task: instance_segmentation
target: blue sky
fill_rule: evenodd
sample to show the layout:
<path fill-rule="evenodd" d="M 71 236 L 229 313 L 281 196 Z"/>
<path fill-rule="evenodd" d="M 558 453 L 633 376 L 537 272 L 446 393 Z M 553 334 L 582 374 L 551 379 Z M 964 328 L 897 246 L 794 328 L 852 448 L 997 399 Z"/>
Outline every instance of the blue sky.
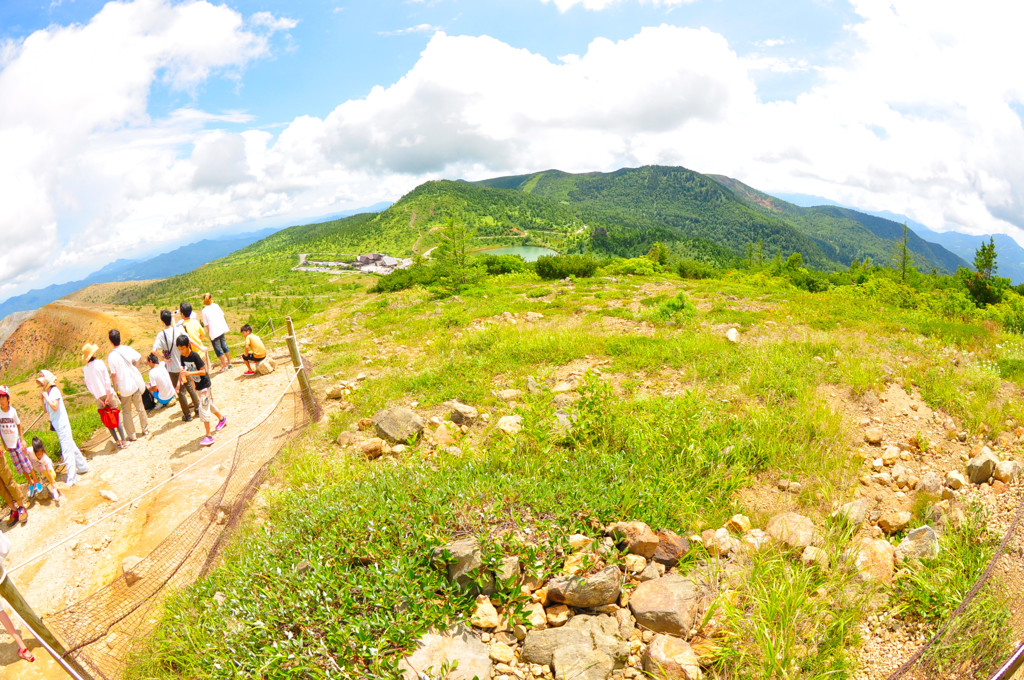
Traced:
<path fill-rule="evenodd" d="M 424 180 L 440 177 L 477 178 L 551 168 L 582 172 L 661 162 L 730 175 L 766 191 L 811 194 L 870 210 L 892 210 L 939 229 L 1023 234 L 1024 164 L 1014 151 L 1024 142 L 1022 49 L 1012 27 L 1021 25 L 1024 9 L 994 0 L 966 4 L 949 0 L 799 0 L 783 3 L 731 0 L 414 0 L 380 2 L 231 0 L 223 3 L 167 0 L 0 2 L 0 233 L 8 246 L 0 255 L 0 297 L 93 271 L 116 258 L 172 249 L 184 240 L 271 224 L 302 223 L 318 216 L 395 199 Z"/>

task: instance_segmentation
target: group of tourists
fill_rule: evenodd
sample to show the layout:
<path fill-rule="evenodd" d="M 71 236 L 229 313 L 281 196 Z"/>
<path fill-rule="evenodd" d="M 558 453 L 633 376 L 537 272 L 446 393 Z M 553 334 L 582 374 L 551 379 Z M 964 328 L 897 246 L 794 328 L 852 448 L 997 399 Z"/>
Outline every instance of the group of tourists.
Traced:
<path fill-rule="evenodd" d="M 208 292 L 203 298 L 203 311 L 197 316 L 189 302 L 180 303 L 177 320 L 169 309 L 159 313 L 164 327 L 156 337 L 151 351 L 145 358 L 133 348 L 123 344 L 120 331 L 112 328 L 107 335 L 111 347 L 105 362 L 97 356 L 100 346 L 87 342 L 81 349 L 85 387 L 94 400 L 101 420 L 118 448 L 126 448 L 140 436 L 150 435 L 147 410 L 168 407 L 176 398 L 186 423 L 198 417 L 206 430 L 200 446 L 212 446 L 214 433 L 227 427 L 227 418 L 213 403 L 210 354 L 202 342 L 209 337 L 222 372 L 233 368 L 226 338 L 229 328 L 223 311 Z M 33 436 L 30 447 L 26 442 L 23 426 L 7 385 L 0 385 L 0 440 L 8 452 L 14 470 L 24 475 L 29 484 L 27 497 L 31 500 L 45 488 L 59 508 L 65 496 L 57 487 L 55 469 L 41 439 Z M 36 378 L 41 404 L 58 439 L 69 488 L 76 484 L 78 475 L 89 473 L 89 464 L 75 442 L 64 398 L 53 373 L 43 369 Z M 10 509 L 9 526 L 27 522 L 26 494 L 8 466 L 0 460 L 0 496 Z M 244 375 L 252 376 L 268 354 L 264 344 L 247 323 L 240 328 L 246 342 L 242 357 L 247 369 Z M 6 612 L 0 607 L 0 623 L 16 642 L 21 659 L 35 661 Z M 0 564 L 10 548 L 9 541 L 0 534 Z M 144 379 L 142 369 L 149 371 Z"/>
<path fill-rule="evenodd" d="M 225 339 L 229 329 L 223 310 L 208 293 L 203 296 L 203 312 L 197 315 L 189 302 L 181 302 L 177 319 L 169 309 L 159 313 L 163 326 L 146 357 L 122 342 L 120 330 L 110 329 L 107 338 L 110 348 L 105 361 L 98 356 L 100 345 L 86 342 L 81 350 L 85 388 L 95 401 L 100 419 L 118 448 L 126 448 L 140 436 L 149 436 L 150 429 L 147 411 L 168 407 L 177 399 L 184 423 L 199 418 L 205 428 L 200 446 L 212 446 L 215 433 L 227 427 L 227 418 L 214 403 L 209 352 L 203 343 L 209 338 L 222 372 L 232 368 L 231 355 Z M 43 442 L 34 436 L 30 445 L 26 442 L 20 417 L 12 404 L 9 388 L 0 384 L 0 438 L 10 457 L 11 467 L 0 463 L 0 496 L 10 509 L 9 526 L 27 521 L 26 499 L 31 500 L 45 488 L 58 507 L 66 496 L 56 487 L 56 474 Z M 66 474 L 66 486 L 73 487 L 79 475 L 89 472 L 89 465 L 75 441 L 63 395 L 52 372 L 43 369 L 35 379 L 39 387 L 41 404 L 58 439 Z M 251 376 L 267 355 L 264 343 L 247 324 L 240 328 L 247 341 L 242 356 L 247 369 L 244 375 Z M 29 481 L 27 495 L 13 477 L 12 467 Z"/>

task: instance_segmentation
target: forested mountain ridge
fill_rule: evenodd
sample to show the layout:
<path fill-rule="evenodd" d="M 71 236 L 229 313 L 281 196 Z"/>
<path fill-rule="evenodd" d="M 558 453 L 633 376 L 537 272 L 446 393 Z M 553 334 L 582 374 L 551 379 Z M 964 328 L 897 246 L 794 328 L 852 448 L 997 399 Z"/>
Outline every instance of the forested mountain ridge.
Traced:
<path fill-rule="evenodd" d="M 831 205 L 801 207 L 763 193 L 737 180 L 714 174 L 714 180 L 731 191 L 740 200 L 756 209 L 780 215 L 814 240 L 832 260 L 848 263 L 855 259 L 863 261 L 868 256 L 878 264 L 888 264 L 892 258 L 894 241 L 903 237 L 903 225 L 894 221 L 848 208 Z M 938 244 L 925 240 L 908 228 L 908 249 L 913 253 L 916 266 L 929 269 L 934 268 L 941 272 L 952 273 L 959 267 L 969 266 L 962 258 Z"/>
<path fill-rule="evenodd" d="M 725 265 L 752 254 L 766 259 L 800 252 L 806 265 L 822 270 L 834 270 L 869 257 L 878 265 L 891 265 L 895 240 L 902 238 L 902 224 L 832 205 L 803 208 L 767 195 L 731 178 L 701 174 L 681 167 L 646 166 L 607 173 L 572 174 L 556 170 L 470 182 L 439 179 L 421 184 L 385 210 L 284 230 L 238 253 L 243 256 L 277 253 L 354 253 L 378 251 L 397 256 L 425 254 L 437 243 L 437 230 L 454 221 L 473 229 L 476 248 L 511 245 L 542 245 L 564 252 L 591 252 L 631 258 L 646 253 L 656 241 L 664 243 L 679 256 Z M 940 246 L 924 241 L 910 230 L 907 244 L 917 268 L 948 273 L 967 263 Z"/>

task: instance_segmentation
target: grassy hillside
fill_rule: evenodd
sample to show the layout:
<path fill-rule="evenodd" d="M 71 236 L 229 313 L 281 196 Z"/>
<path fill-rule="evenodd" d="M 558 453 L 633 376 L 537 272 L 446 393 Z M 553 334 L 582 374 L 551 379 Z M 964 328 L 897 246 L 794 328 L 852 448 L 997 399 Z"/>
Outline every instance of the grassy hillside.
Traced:
<path fill-rule="evenodd" d="M 1024 410 L 1014 395 L 1024 386 L 1024 345 L 998 322 L 1004 310 L 976 310 L 940 281 L 922 277 L 916 286 L 900 286 L 889 270 L 844 272 L 846 283 L 816 294 L 801 290 L 781 271 L 732 271 L 698 282 L 668 274 L 612 276 L 614 261 L 596 277 L 552 284 L 530 272 L 486 278 L 445 299 L 421 287 L 380 295 L 365 293 L 369 279 L 335 291 L 335 303 L 309 316 L 301 335 L 317 368 L 318 393 L 345 379 L 351 409 L 327 400 L 328 417 L 309 431 L 276 468 L 276 481 L 217 571 L 169 603 L 161 630 L 133 662 L 129 678 L 396 678 L 396 664 L 424 631 L 470 616 L 476 601 L 473 592 L 449 583 L 430 555 L 456 537 L 478 536 L 489 564 L 510 553 L 548 578 L 565 568 L 572 533 L 598 537 L 604 524 L 634 518 L 685 536 L 720 527 L 738 512 L 759 528 L 784 509 L 798 512 L 814 521 L 826 566 L 801 561 L 802 552 L 769 547 L 719 559 L 698 541 L 676 572 L 699 581 L 707 594 L 714 643 L 699 657 L 707 678 L 835 679 L 884 676 L 903 655 L 940 627 L 983 568 L 1011 514 L 997 510 L 996 489 L 969 485 L 955 498 L 964 522 L 942 534 L 940 557 L 899 569 L 892 584 L 861 580 L 843 555 L 872 535 L 891 547 L 931 519 L 936 497 L 909 487 L 875 479 L 872 460 L 891 444 L 907 455 L 897 459 L 916 476 L 964 468 L 962 456 L 981 444 L 1014 458 Z M 1007 648 L 1009 603 L 996 592 L 984 591 L 970 611 L 973 628 L 953 632 L 959 646 L 929 656 L 926 677 L 945 677 L 945 670 L 998 661 Z M 384 407 L 401 405 L 446 422 L 449 398 L 472 404 L 484 415 L 465 431 L 431 425 L 405 449 L 370 460 L 360 446 L 374 435 L 358 424 Z M 876 518 L 852 527 L 832 517 L 837 504 L 864 497 L 883 516 L 906 511 L 908 524 L 883 533 Z M 529 603 L 517 586 L 502 586 L 492 598 L 499 610 L 514 616 Z M 614 548 L 600 555 L 584 553 L 586 568 L 623 564 L 626 554 Z M 866 445 L 863 418 L 876 418 L 884 432 L 884 447 Z M 522 431 L 510 436 L 495 427 L 502 416 L 521 416 Z M 636 659 L 650 642 L 635 631 Z"/>

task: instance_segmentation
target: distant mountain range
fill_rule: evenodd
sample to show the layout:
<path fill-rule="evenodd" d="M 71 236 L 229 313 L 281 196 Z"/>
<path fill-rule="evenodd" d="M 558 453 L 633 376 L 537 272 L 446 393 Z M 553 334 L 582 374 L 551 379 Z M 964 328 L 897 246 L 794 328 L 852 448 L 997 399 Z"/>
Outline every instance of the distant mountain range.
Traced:
<path fill-rule="evenodd" d="M 997 275 L 1010 278 L 1014 284 L 1024 283 L 1024 248 L 1013 238 L 1004 234 L 995 234 L 973 235 L 954 231 L 938 232 L 903 215 L 887 211 L 862 211 L 866 214 L 874 215 L 901 224 L 907 224 L 908 228 L 926 240 L 940 245 L 964 260 L 970 265 L 973 261 L 975 253 L 982 244 L 988 242 L 990 238 L 994 240 L 997 254 Z M 802 194 L 783 194 L 776 194 L 779 198 L 801 206 L 820 205 L 840 206 L 840 204 L 818 196 Z"/>
<path fill-rule="evenodd" d="M 110 282 L 142 280 L 167 277 L 188 272 L 208 262 L 222 257 L 271 235 L 277 229 L 265 229 L 260 231 L 204 240 L 186 245 L 169 252 L 144 260 L 117 260 L 81 280 L 52 285 L 9 298 L 0 304 L 0 319 L 16 312 L 34 310 L 90 285 Z"/>

